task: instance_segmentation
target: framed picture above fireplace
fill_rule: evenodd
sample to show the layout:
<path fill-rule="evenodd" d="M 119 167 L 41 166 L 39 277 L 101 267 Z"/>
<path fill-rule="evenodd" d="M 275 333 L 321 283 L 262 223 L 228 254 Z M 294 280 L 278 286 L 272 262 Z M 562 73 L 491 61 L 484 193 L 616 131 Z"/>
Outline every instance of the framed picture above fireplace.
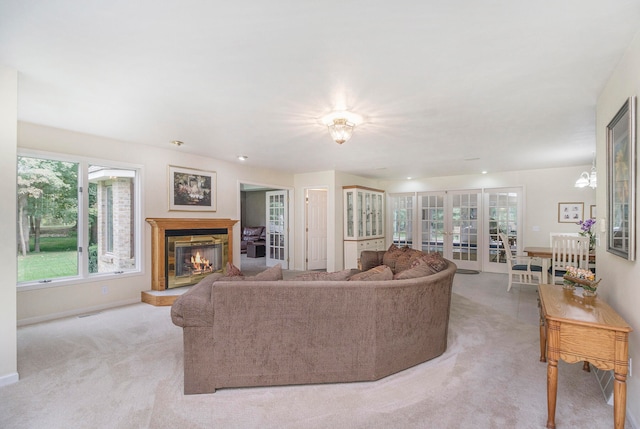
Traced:
<path fill-rule="evenodd" d="M 169 183 L 168 187 L 169 193 L 169 211 L 210 211 L 215 212 L 217 208 L 216 172 L 168 165 L 168 171 Z"/>

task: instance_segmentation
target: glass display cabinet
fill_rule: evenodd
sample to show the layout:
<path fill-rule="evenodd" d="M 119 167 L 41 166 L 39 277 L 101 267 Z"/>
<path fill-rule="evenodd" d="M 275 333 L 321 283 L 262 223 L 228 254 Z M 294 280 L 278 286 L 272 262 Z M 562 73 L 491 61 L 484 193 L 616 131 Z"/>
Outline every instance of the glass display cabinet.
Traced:
<path fill-rule="evenodd" d="M 384 191 L 355 185 L 343 187 L 344 197 L 344 257 L 345 269 L 352 268 L 358 268 L 360 255 L 363 250 L 385 250 L 384 229 Z"/>

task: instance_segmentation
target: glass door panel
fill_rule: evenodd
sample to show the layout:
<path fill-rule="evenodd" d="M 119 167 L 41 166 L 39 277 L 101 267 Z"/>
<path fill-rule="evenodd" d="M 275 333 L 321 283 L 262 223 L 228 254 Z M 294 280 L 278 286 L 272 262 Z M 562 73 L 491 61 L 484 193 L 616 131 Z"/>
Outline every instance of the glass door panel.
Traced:
<path fill-rule="evenodd" d="M 399 247 L 406 246 L 412 247 L 413 241 L 414 198 L 414 194 L 408 195 L 390 195 L 391 219 L 392 243 Z"/>
<path fill-rule="evenodd" d="M 266 193 L 267 215 L 268 222 L 266 231 L 267 237 L 266 265 L 270 267 L 280 263 L 283 269 L 288 269 L 288 239 L 287 235 L 288 227 L 288 212 L 287 191 L 271 191 Z"/>
<path fill-rule="evenodd" d="M 485 244 L 485 251 L 486 257 L 485 266 L 485 270 L 493 272 L 507 272 L 507 263 L 505 251 L 499 238 L 498 234 L 503 233 L 508 237 L 509 244 L 512 250 L 519 254 L 523 253 L 523 245 L 522 240 L 519 240 L 521 227 L 520 227 L 522 215 L 521 210 L 521 199 L 522 193 L 520 188 L 503 189 L 485 190 L 485 201 L 488 233 L 487 235 L 488 239 Z"/>
<path fill-rule="evenodd" d="M 433 193 L 431 194 L 421 194 L 419 197 L 420 210 L 421 250 L 428 252 L 436 252 L 446 257 L 448 243 L 445 242 L 446 231 L 445 226 L 445 193 Z"/>

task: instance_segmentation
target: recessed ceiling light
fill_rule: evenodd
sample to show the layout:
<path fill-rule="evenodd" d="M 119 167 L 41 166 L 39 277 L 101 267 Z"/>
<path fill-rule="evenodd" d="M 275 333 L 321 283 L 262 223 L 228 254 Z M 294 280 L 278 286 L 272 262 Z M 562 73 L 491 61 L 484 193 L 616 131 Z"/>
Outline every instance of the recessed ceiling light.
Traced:
<path fill-rule="evenodd" d="M 489 173 L 485 170 L 486 171 L 482 171 L 482 174 L 486 174 Z"/>
<path fill-rule="evenodd" d="M 239 155 L 237 158 L 238 160 L 243 161 L 247 160 L 248 158 L 248 156 L 243 155 Z"/>
<path fill-rule="evenodd" d="M 410 176 L 405 179 L 410 180 L 413 178 L 411 177 Z"/>
<path fill-rule="evenodd" d="M 172 144 L 179 147 L 183 145 L 184 143 L 184 142 L 177 140 L 173 140 L 175 141 L 171 141 L 171 145 Z"/>

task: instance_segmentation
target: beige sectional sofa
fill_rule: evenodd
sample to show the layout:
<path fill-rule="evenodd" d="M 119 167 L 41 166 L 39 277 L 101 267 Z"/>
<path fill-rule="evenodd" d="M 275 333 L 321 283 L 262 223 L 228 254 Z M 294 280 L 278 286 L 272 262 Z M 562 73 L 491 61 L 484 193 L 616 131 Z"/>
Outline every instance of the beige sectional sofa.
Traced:
<path fill-rule="evenodd" d="M 363 252 L 363 272 L 354 277 L 347 271 L 335 273 L 313 274 L 291 280 L 276 280 L 278 267 L 253 278 L 223 277 L 220 273 L 208 276 L 177 300 L 171 309 L 172 321 L 183 329 L 184 351 L 184 394 L 213 393 L 217 388 L 359 381 L 376 380 L 441 355 L 446 349 L 452 282 L 457 267 L 452 262 L 441 259 L 438 272 L 411 278 L 393 280 L 401 274 L 383 265 L 368 271 L 369 265 L 380 263 L 388 252 Z M 410 251 L 414 256 L 403 271 L 414 270 L 427 264 L 415 262 L 422 252 Z"/>

